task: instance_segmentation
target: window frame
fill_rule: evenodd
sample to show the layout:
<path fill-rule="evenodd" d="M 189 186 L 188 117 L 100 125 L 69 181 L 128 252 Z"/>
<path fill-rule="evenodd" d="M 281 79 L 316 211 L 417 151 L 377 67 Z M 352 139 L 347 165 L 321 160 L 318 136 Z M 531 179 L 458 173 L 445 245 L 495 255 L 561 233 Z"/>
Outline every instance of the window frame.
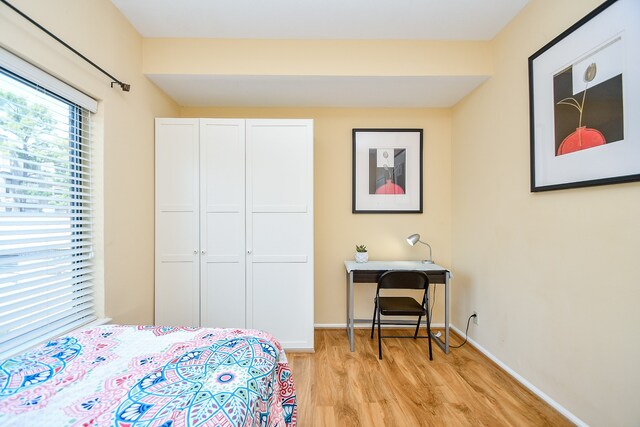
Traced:
<path fill-rule="evenodd" d="M 62 259 L 53 258 L 70 273 L 70 287 L 65 292 L 67 304 L 73 305 L 74 300 L 84 301 L 70 308 L 72 315 L 64 315 L 51 323 L 27 330 L 16 337 L 3 339 L 12 334 L 0 324 L 0 359 L 6 357 L 80 326 L 96 321 L 95 296 L 95 281 L 93 277 L 94 223 L 93 214 L 89 214 L 95 205 L 92 195 L 93 170 L 91 166 L 91 114 L 97 112 L 97 102 L 83 93 L 17 57 L 0 48 L 0 72 L 16 82 L 38 92 L 42 95 L 62 102 L 68 106 L 68 157 L 63 169 L 63 173 L 68 173 L 68 187 L 69 199 L 61 210 L 68 210 L 68 214 L 61 214 L 62 219 L 68 215 L 69 225 L 69 246 L 71 253 Z M 19 288 L 20 283 L 16 280 L 15 285 L 8 285 L 12 278 L 20 275 L 19 267 L 15 267 L 17 272 L 4 283 L 0 280 L 0 296 L 7 287 Z M 43 269 L 37 271 L 47 277 L 52 274 Z M 74 297 L 76 284 L 81 292 Z M 85 307 L 73 313 L 77 306 Z M 7 57 L 12 61 L 7 67 Z M 44 308 L 43 313 L 49 312 L 49 308 Z M 57 283 L 53 275 L 51 283 Z M 58 167 L 54 166 L 56 176 Z M 58 321 L 60 326 L 53 327 Z M 12 218 L 10 214 L 4 218 Z M 12 307 L 10 303 L 4 307 Z M 17 290 L 16 295 L 23 291 Z M 88 295 L 92 296 L 78 300 Z M 82 259 L 74 260 L 77 256 Z M 33 286 L 28 283 L 25 287 Z M 73 231 L 77 228 L 83 230 Z M 10 239 L 12 235 L 7 233 Z"/>

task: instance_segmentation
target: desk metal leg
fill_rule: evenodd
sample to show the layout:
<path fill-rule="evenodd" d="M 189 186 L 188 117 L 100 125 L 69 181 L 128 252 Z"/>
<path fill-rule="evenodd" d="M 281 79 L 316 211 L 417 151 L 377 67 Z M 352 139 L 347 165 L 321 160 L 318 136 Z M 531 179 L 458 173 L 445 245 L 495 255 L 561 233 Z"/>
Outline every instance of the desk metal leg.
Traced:
<path fill-rule="evenodd" d="M 349 272 L 347 275 L 347 324 L 349 339 L 350 347 L 350 351 L 354 353 L 354 325 L 355 321 L 354 316 L 354 293 L 353 272 Z"/>
<path fill-rule="evenodd" d="M 345 298 L 346 304 L 346 315 L 345 313 L 346 321 L 346 332 L 349 339 L 351 338 L 350 329 L 349 327 L 350 323 L 350 312 L 349 308 L 350 304 L 349 291 L 349 273 L 347 270 L 345 277 L 346 278 L 345 283 L 345 288 L 346 294 Z"/>
<path fill-rule="evenodd" d="M 449 284 L 450 274 L 446 272 L 445 277 L 445 350 L 444 348 L 446 354 L 450 353 L 449 352 L 450 326 L 450 282 Z"/>
<path fill-rule="evenodd" d="M 432 332 L 431 336 L 438 346 L 448 355 L 450 348 L 449 346 L 450 330 L 450 273 L 445 274 L 445 275 L 445 323 L 444 327 L 445 331 L 444 336 L 444 343 L 440 338 L 436 336 Z"/>

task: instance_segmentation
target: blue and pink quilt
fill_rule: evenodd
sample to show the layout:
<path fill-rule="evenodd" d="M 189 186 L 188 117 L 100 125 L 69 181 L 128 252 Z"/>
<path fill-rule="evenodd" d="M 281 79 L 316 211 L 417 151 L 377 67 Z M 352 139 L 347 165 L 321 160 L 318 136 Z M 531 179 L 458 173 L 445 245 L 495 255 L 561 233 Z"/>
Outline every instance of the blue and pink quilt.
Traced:
<path fill-rule="evenodd" d="M 0 362 L 0 426 L 92 426 L 141 427 L 234 426 L 295 427 L 297 413 L 294 383 L 286 357 L 279 343 L 267 333 L 254 330 L 191 328 L 167 328 L 152 326 L 127 326 L 110 325 L 92 329 L 82 330 L 54 340 L 39 348 Z"/>

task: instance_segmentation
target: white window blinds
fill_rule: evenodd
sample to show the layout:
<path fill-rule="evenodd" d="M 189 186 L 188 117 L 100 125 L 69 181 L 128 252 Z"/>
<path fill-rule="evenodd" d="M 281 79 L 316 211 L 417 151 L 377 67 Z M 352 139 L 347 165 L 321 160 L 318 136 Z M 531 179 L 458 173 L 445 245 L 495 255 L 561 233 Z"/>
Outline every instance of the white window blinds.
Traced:
<path fill-rule="evenodd" d="M 8 67 L 0 66 L 0 357 L 23 349 L 36 342 L 89 322 L 95 319 L 92 280 L 92 249 L 91 149 L 90 112 L 77 104 L 10 71 Z"/>

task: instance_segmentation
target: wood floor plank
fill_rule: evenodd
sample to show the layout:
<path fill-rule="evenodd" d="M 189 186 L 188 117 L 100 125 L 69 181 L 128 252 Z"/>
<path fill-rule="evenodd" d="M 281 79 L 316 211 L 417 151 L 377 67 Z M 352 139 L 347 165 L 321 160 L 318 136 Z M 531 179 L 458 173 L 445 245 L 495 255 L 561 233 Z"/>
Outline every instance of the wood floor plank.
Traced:
<path fill-rule="evenodd" d="M 469 345 L 453 350 L 447 356 L 434 344 L 434 361 L 428 361 L 427 339 L 383 339 L 383 360 L 378 359 L 377 338 L 370 339 L 370 330 L 357 329 L 355 335 L 355 352 L 351 353 L 346 332 L 342 329 L 320 329 L 315 332 L 316 353 L 287 353 L 296 386 L 298 409 L 298 427 L 357 427 L 479 426 L 572 426 L 569 421 L 512 378 L 486 357 Z M 407 330 L 385 330 L 384 334 L 406 335 Z M 453 334 L 451 344 L 461 343 L 460 338 Z"/>

